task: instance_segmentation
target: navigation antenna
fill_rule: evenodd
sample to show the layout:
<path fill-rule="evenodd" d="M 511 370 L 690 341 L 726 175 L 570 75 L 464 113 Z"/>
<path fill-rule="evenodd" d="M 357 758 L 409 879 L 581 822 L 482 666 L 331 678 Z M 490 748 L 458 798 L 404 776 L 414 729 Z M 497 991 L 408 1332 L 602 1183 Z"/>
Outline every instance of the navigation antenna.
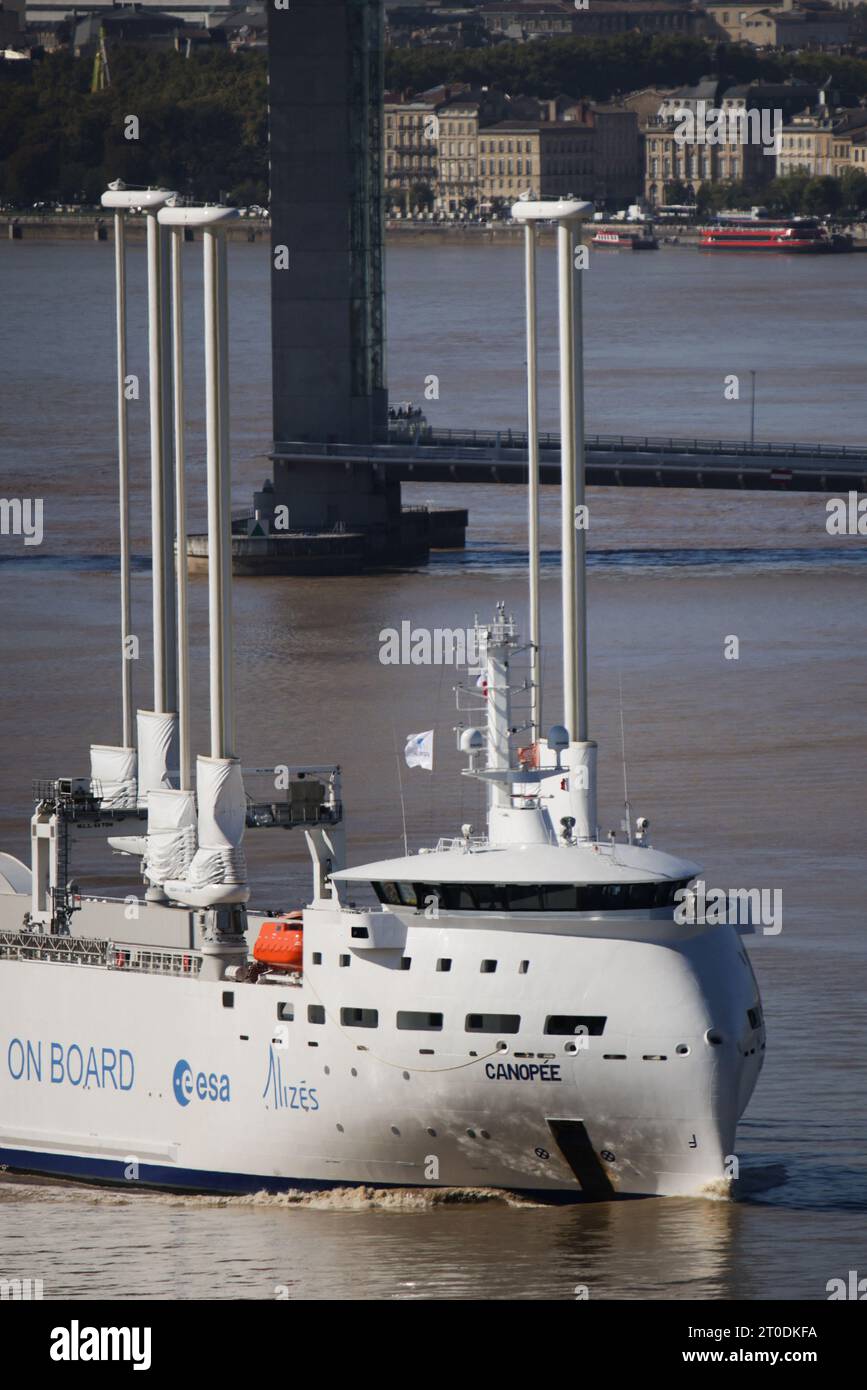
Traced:
<path fill-rule="evenodd" d="M 631 845 L 633 841 L 632 828 L 631 805 L 629 797 L 625 736 L 623 702 L 622 675 L 622 667 L 619 672 L 619 710 L 624 797 L 625 818 L 623 822 L 623 827 L 627 835 L 627 842 Z"/>

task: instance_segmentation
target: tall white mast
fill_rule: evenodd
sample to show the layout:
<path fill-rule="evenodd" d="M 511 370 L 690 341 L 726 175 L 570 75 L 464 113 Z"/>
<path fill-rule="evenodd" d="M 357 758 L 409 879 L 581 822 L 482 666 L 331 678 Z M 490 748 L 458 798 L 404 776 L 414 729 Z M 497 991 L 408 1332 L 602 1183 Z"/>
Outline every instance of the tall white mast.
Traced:
<path fill-rule="evenodd" d="M 179 259 L 179 245 L 185 226 L 201 230 L 203 242 L 205 391 L 208 521 L 209 664 L 210 692 L 210 741 L 212 758 L 232 758 L 235 739 L 232 654 L 233 636 L 231 592 L 232 574 L 231 537 L 231 476 L 229 412 L 228 321 L 225 224 L 238 216 L 237 210 L 219 206 L 195 207 L 165 207 L 159 215 L 161 225 L 175 229 L 175 265 Z M 175 312 L 179 316 L 180 277 L 177 278 Z M 179 525 L 178 547 L 186 549 Z M 183 426 L 176 415 L 176 431 Z"/>
<path fill-rule="evenodd" d="M 553 221 L 557 223 L 561 464 L 561 537 L 564 724 L 569 733 L 570 792 L 575 814 L 577 839 L 593 839 L 596 834 L 596 745 L 588 741 L 586 593 L 586 532 L 576 526 L 577 507 L 584 504 L 585 476 L 583 381 L 582 302 L 580 278 L 575 265 L 576 227 L 593 212 L 593 204 L 572 199 L 556 200 L 519 201 L 512 207 L 513 218 L 531 228 L 536 222 Z"/>
<path fill-rule="evenodd" d="M 153 711 L 162 714 L 174 709 L 176 663 L 174 653 L 174 616 L 171 598 L 173 585 L 168 561 L 173 505 L 169 483 L 171 476 L 171 460 L 166 451 L 168 415 L 165 304 L 165 241 L 158 219 L 158 210 L 173 194 L 163 191 L 158 200 L 142 204 L 146 215 L 148 276 L 149 407 L 150 423 L 153 641 Z"/>
<path fill-rule="evenodd" d="M 179 756 L 179 787 L 183 790 L 191 789 L 190 695 L 186 537 L 184 349 L 183 322 L 183 228 L 171 228 L 172 308 L 171 317 L 173 362 L 175 520 L 175 552 L 177 607 L 177 657 Z"/>
<path fill-rule="evenodd" d="M 249 895 L 242 841 L 245 823 L 246 803 L 240 764 L 233 751 L 235 744 L 232 635 L 231 472 L 229 422 L 228 328 L 225 222 L 238 216 L 237 210 L 221 207 L 169 207 L 159 213 L 160 224 L 180 231 L 187 226 L 201 230 L 203 240 L 208 546 L 210 731 L 210 757 L 197 757 L 198 847 L 185 876 L 166 882 L 166 890 L 174 900 L 196 906 L 221 910 L 244 904 Z M 179 562 L 185 563 L 185 538 L 179 537 Z"/>
<path fill-rule="evenodd" d="M 206 268 L 210 259 L 216 292 L 216 303 L 210 306 L 211 286 L 206 287 L 206 322 L 209 315 L 216 330 L 214 345 L 218 356 L 216 377 L 218 390 L 216 405 L 218 410 L 217 453 L 213 463 L 213 475 L 218 485 L 219 507 L 218 524 L 220 548 L 219 575 L 220 651 L 213 659 L 220 669 L 220 707 L 212 712 L 212 756 L 234 757 L 235 733 L 233 663 L 232 564 L 231 541 L 231 486 L 228 299 L 227 245 L 224 224 L 220 223 L 206 233 Z M 209 471 L 212 464 L 209 451 Z"/>
<path fill-rule="evenodd" d="M 531 648 L 531 692 L 530 715 L 533 744 L 541 735 L 541 624 L 540 599 L 539 482 L 537 351 L 536 236 L 536 227 L 532 221 L 527 221 L 524 228 L 525 244 L 526 319 L 527 394 L 528 466 L 529 634 Z"/>
<path fill-rule="evenodd" d="M 127 312 L 125 210 L 123 206 L 114 206 L 114 235 L 116 286 L 117 413 L 121 603 L 122 745 L 129 748 L 134 746 L 132 694 L 132 665 L 129 648 L 129 638 L 131 634 L 131 589 L 130 580 L 128 430 L 126 386 L 127 362 Z M 117 184 L 108 193 L 123 191 L 123 185 Z"/>

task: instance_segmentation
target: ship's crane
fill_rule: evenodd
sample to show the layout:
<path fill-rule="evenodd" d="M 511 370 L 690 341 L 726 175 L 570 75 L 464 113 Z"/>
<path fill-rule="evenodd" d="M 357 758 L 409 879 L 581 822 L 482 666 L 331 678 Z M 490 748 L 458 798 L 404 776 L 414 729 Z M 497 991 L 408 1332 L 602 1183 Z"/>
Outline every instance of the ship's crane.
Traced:
<path fill-rule="evenodd" d="M 109 62 L 105 38 L 104 26 L 100 25 L 98 44 L 94 59 L 94 64 L 91 85 L 91 93 L 101 92 L 111 86 L 111 80 Z"/>

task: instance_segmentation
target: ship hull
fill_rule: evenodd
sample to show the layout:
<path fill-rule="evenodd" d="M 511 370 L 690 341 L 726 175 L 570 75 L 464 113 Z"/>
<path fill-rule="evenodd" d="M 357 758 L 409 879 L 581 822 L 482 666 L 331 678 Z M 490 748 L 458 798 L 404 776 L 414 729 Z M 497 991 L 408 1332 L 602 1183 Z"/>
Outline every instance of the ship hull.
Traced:
<path fill-rule="evenodd" d="M 379 913 L 400 936 L 398 945 L 353 947 L 351 912 L 305 911 L 305 959 L 310 963 L 301 984 L 240 984 L 22 959 L 0 960 L 0 995 L 4 1002 L 0 1051 L 0 1164 L 15 1172 L 218 1194 L 353 1187 L 495 1188 L 561 1201 L 649 1195 L 718 1195 L 736 1170 L 735 1129 L 761 1067 L 765 1034 L 747 1021 L 759 995 L 738 935 L 729 927 L 673 930 L 671 922 L 636 922 L 630 932 L 598 922 L 589 930 L 566 920 L 529 929 L 465 920 L 421 926 Z M 567 1015 L 591 1019 L 589 1035 L 576 1037 L 545 1033 L 549 1019 Z M 440 1021 L 438 1031 L 396 1029 L 405 1018 Z M 499 1031 L 467 1032 L 476 1019 L 503 1023 Z M 348 1023 L 349 1018 L 377 1015 L 375 1027 Z M 494 960 L 494 972 L 480 974 L 480 962 Z"/>

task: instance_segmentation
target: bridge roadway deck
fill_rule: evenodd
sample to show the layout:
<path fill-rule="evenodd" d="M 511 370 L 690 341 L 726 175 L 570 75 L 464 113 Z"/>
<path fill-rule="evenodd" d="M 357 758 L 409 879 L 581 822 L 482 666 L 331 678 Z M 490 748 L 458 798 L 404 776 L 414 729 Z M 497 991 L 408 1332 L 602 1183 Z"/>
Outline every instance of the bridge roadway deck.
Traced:
<path fill-rule="evenodd" d="M 740 490 L 844 492 L 867 489 L 867 448 L 840 445 L 641 436 L 590 435 L 586 439 L 586 479 L 590 486 L 689 487 Z M 386 477 L 404 481 L 519 484 L 527 479 L 526 435 L 509 431 L 455 430 L 427 430 L 418 438 L 392 436 L 387 444 L 364 445 L 285 443 L 275 445 L 272 457 L 302 461 L 321 460 L 350 467 L 354 462 L 380 465 Z M 559 437 L 553 433 L 540 435 L 540 478 L 544 484 L 560 483 Z"/>

